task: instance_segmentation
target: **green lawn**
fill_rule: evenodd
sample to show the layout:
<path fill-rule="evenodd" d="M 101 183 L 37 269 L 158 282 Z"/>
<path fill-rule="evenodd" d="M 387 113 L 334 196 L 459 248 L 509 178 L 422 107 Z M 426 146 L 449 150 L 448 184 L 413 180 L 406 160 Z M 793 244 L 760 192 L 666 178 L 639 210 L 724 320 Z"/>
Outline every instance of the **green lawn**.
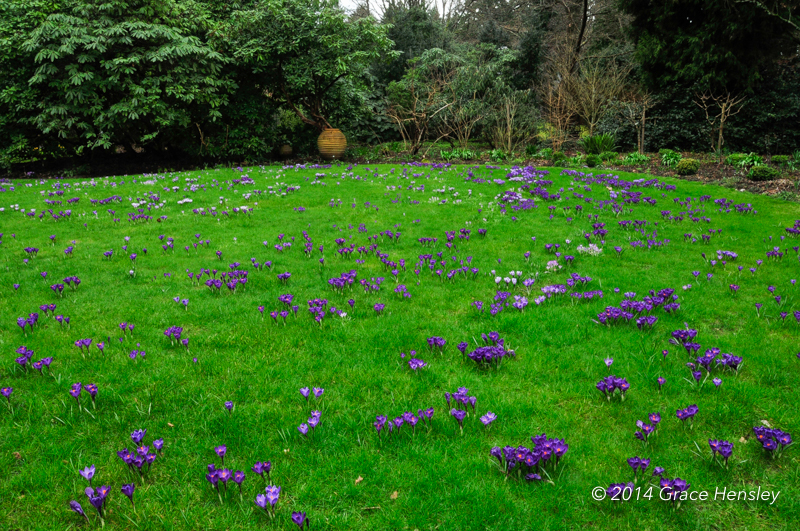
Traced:
<path fill-rule="evenodd" d="M 283 169 L 276 166 L 86 180 L 16 181 L 0 185 L 0 354 L 0 387 L 13 387 L 8 408 L 0 406 L 0 529 L 81 529 L 101 526 L 78 470 L 96 465 L 93 487 L 111 486 L 104 508 L 105 529 L 170 530 L 292 529 L 291 512 L 306 511 L 313 529 L 506 530 L 529 529 L 795 529 L 800 518 L 800 452 L 792 444 L 777 460 L 768 457 L 751 429 L 765 423 L 798 437 L 799 324 L 793 313 L 800 310 L 797 240 L 784 230 L 800 218 L 799 204 L 666 178 L 629 188 L 639 202 L 625 202 L 621 183 L 579 182 L 553 169 L 542 187 L 559 199 L 535 197 L 535 208 L 501 211 L 498 196 L 512 188 L 531 200 L 525 182 L 507 180 L 508 168 L 335 165 L 331 168 Z M 592 500 L 592 489 L 634 479 L 626 459 L 636 456 L 652 459 L 638 486 L 643 497 L 657 465 L 713 499 L 675 504 L 657 498 L 623 502 Z M 490 453 L 493 446 L 534 446 L 530 438 L 543 432 L 570 445 L 548 482 L 506 477 Z M 604 327 L 597 315 L 633 291 L 637 300 L 663 289 L 673 289 L 680 310 L 651 309 L 658 322 L 640 331 L 634 321 Z M 695 385 L 687 363 L 697 358 L 669 341 L 673 330 L 697 329 L 698 355 L 715 347 L 744 359 L 738 373 L 714 368 L 703 386 Z M 493 330 L 516 352 L 498 367 L 482 369 L 456 349 L 459 342 L 469 342 L 468 354 Z M 147 428 L 144 445 L 163 437 L 163 451 L 141 477 L 116 455 L 123 448 L 135 449 L 130 433 Z M 434 407 L 431 427 L 403 425 L 397 433 L 376 435 L 375 415 L 396 416 Z M 282 488 L 273 520 L 253 502 L 267 483 L 250 469 L 256 461 L 272 461 L 271 483 Z M 219 294 L 186 275 L 208 269 L 228 270 L 249 271 L 234 293 L 223 284 Z M 218 494 L 206 479 L 207 464 L 223 467 L 214 447 L 227 445 L 224 467 L 247 474 L 240 492 L 232 480 Z M 544 286 L 565 284 L 573 272 L 592 281 L 568 292 L 602 291 L 603 299 L 579 300 L 565 293 L 536 304 Z M 443 396 L 461 386 L 478 399 L 461 432 Z M 714 501 L 715 489 L 780 492 L 776 501 Z M 630 382 L 625 401 L 604 399 L 594 384 L 611 373 Z M 647 447 L 635 438 L 636 421 L 658 411 L 663 418 Z M 708 439 L 730 440 L 735 446 L 727 469 L 711 462 Z M 529 299 L 522 312 L 509 305 L 493 317 L 489 309 L 498 290 Z M 591 240 L 604 250 L 598 257 L 576 251 L 597 222 L 608 232 Z M 79 405 L 69 392 L 75 381 L 99 386 L 95 408 L 84 389 Z M 327 281 L 353 269 L 358 279 L 340 294 Z M 68 276 L 79 276 L 81 285 L 58 296 L 49 286 Z M 418 264 L 418 255 L 439 253 L 441 276 Z M 326 315 L 318 325 L 306 301 L 327 298 Z M 298 430 L 314 410 L 321 411 L 320 424 L 305 438 Z M 676 409 L 699 405 L 691 428 L 676 418 Z M 164 330 L 178 325 L 189 346 L 172 345 Z M 557 258 L 545 244 L 560 244 L 560 271 L 546 272 L 548 262 Z M 46 303 L 71 320 L 66 327 L 38 308 Z M 385 277 L 379 291 L 367 294 L 358 281 Z M 305 401 L 299 388 L 324 387 L 322 398 Z M 717 250 L 738 253 L 738 259 L 713 266 Z M 136 512 L 119 488 L 135 482 Z M 407 364 L 411 350 L 428 364 L 415 373 Z M 38 311 L 38 324 L 20 329 L 16 320 Z M 427 337 L 445 338 L 444 352 L 430 352 Z M 15 360 L 22 345 L 34 352 L 24 368 Z M 46 356 L 54 359 L 42 375 L 30 365 Z M 68 509 L 70 499 L 81 503 L 90 523 Z M 477 419 L 489 410 L 498 416 L 488 430 Z M 356 248 L 349 256 L 338 253 L 338 237 Z M 618 223 L 646 219 L 642 233 Z M 495 279 L 520 271 L 516 287 Z M 297 315 L 277 299 L 292 293 Z M 479 271 L 445 277 L 462 264 Z M 733 206 L 749 203 L 757 213 L 738 213 Z M 122 341 L 120 322 L 136 325 Z M 78 339 L 93 339 L 88 350 L 74 345 Z M 644 178 L 640 174 L 619 174 L 624 182 Z M 286 323 L 268 314 L 287 309 Z M 26 247 L 41 249 L 26 264 Z M 765 256 L 778 245 L 783 259 Z M 304 230 L 314 247 L 306 257 Z M 732 200 L 727 213 L 714 200 Z M 72 212 L 56 220 L 47 210 Z M 278 252 L 279 234 L 291 247 Z M 522 280 L 536 278 L 529 295 Z M 445 231 L 457 232 L 449 249 Z M 404 283 L 411 297 L 394 293 Z M 272 266 L 255 269 L 250 258 Z M 91 203 L 117 195 L 121 201 Z M 285 286 L 276 276 L 292 273 Z M 151 217 L 129 222 L 133 213 Z M 648 250 L 647 239 L 663 243 Z M 384 232 L 402 233 L 396 242 Z M 172 237 L 174 250 L 162 250 Z"/>

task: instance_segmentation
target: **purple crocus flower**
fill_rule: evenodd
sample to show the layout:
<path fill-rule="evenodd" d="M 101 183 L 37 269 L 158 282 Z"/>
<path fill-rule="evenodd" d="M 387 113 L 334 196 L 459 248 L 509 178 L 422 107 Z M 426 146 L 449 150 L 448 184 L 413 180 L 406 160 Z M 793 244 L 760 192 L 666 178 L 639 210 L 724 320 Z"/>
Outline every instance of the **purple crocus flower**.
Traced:
<path fill-rule="evenodd" d="M 89 482 L 90 487 L 91 485 L 91 481 L 95 474 L 95 465 L 91 465 L 83 470 L 79 470 L 80 475 Z"/>
<path fill-rule="evenodd" d="M 489 411 L 484 415 L 480 417 L 480 421 L 487 427 L 497 418 L 497 415 Z"/>
<path fill-rule="evenodd" d="M 324 389 L 322 388 L 314 387 L 313 389 L 313 393 L 316 398 L 320 398 L 323 394 L 324 393 Z"/>
<path fill-rule="evenodd" d="M 302 423 L 302 424 L 298 426 L 298 431 L 306 437 L 309 429 L 309 427 L 306 423 Z"/>
<path fill-rule="evenodd" d="M 227 450 L 227 448 L 225 445 L 221 445 L 214 448 L 215 453 L 219 456 L 223 463 L 224 465 L 224 458 L 226 454 Z"/>
<path fill-rule="evenodd" d="M 229 411 L 232 411 L 234 405 L 232 401 L 227 401 L 224 403 L 224 407 Z"/>
<path fill-rule="evenodd" d="M 135 488 L 135 484 L 131 483 L 129 484 L 123 484 L 121 488 L 121 492 L 129 498 L 133 506 L 135 507 L 135 504 L 133 500 L 133 496 Z"/>
<path fill-rule="evenodd" d="M 79 502 L 78 502 L 74 500 L 70 500 L 69 505 L 70 509 L 81 516 L 82 516 L 88 520 L 88 516 L 86 515 Z"/>
<path fill-rule="evenodd" d="M 265 510 L 266 510 L 267 503 L 267 499 L 265 495 L 266 494 L 258 494 L 255 499 L 254 502 L 257 506 Z"/>
<path fill-rule="evenodd" d="M 131 438 L 134 443 L 138 445 L 143 439 L 145 437 L 147 430 L 145 429 L 143 430 L 134 430 L 131 434 Z"/>
<path fill-rule="evenodd" d="M 10 397 L 13 392 L 13 388 L 11 387 L 2 387 L 4 388 L 0 388 L 0 394 L 5 397 L 6 397 L 8 402 L 10 403 Z"/>
<path fill-rule="evenodd" d="M 267 501 L 270 505 L 274 508 L 278 501 L 281 489 L 282 488 L 278 486 L 268 485 L 265 489 Z"/>
<path fill-rule="evenodd" d="M 306 512 L 293 512 L 291 516 L 292 522 L 295 523 L 301 530 L 304 526 L 304 525 L 310 528 L 310 524 L 306 516 Z"/>
<path fill-rule="evenodd" d="M 310 392 L 310 390 L 308 387 L 304 387 L 299 390 L 301 394 L 304 397 L 308 400 Z"/>

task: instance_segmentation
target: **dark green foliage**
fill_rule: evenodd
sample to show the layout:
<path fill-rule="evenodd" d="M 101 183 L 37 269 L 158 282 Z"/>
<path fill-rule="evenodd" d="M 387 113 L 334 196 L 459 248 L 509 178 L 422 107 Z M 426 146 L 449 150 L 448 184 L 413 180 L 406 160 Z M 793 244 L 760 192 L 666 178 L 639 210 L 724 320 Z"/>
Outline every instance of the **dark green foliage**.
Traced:
<path fill-rule="evenodd" d="M 615 139 L 613 135 L 606 133 L 602 133 L 587 137 L 581 140 L 581 144 L 587 154 L 593 154 L 598 155 L 604 152 L 614 151 L 615 145 Z"/>
<path fill-rule="evenodd" d="M 397 56 L 385 55 L 381 61 L 376 62 L 372 68 L 378 84 L 385 85 L 392 81 L 399 81 L 407 71 L 409 61 L 421 55 L 424 51 L 434 48 L 448 49 L 450 38 L 441 23 L 437 21 L 433 13 L 418 7 L 407 8 L 403 7 L 394 7 L 385 12 L 382 23 L 393 25 L 388 30 L 387 36 L 394 44 L 393 50 L 401 53 Z"/>
<path fill-rule="evenodd" d="M 551 158 L 551 162 L 553 166 L 562 166 L 567 161 L 567 157 L 564 152 L 560 151 L 552 152 Z"/>
<path fill-rule="evenodd" d="M 784 165 L 788 163 L 789 161 L 789 156 L 787 155 L 774 155 L 773 157 L 772 155 L 770 162 L 773 164 L 780 165 Z"/>
<path fill-rule="evenodd" d="M 618 159 L 618 153 L 615 151 L 608 151 L 601 153 L 599 156 L 602 161 L 606 162 L 610 161 L 614 161 Z"/>
<path fill-rule="evenodd" d="M 594 154 L 590 154 L 588 155 L 587 155 L 584 162 L 589 168 L 593 168 L 599 166 L 601 162 L 599 155 Z"/>
<path fill-rule="evenodd" d="M 680 162 L 682 157 L 680 153 L 674 151 L 669 149 L 663 149 L 658 151 L 661 156 L 662 165 L 669 167 L 674 167 Z"/>
<path fill-rule="evenodd" d="M 517 89 L 524 89 L 531 88 L 537 79 L 546 53 L 547 26 L 551 15 L 546 11 L 533 11 L 527 18 L 524 30 L 520 36 L 516 49 L 516 58 L 512 65 L 512 73 L 509 77 L 509 83 Z"/>
<path fill-rule="evenodd" d="M 45 134 L 57 134 L 63 141 L 92 148 L 100 147 L 108 149 L 116 144 L 146 146 L 151 145 L 158 150 L 166 148 L 182 135 L 198 120 L 221 118 L 220 107 L 227 102 L 227 93 L 235 83 L 221 75 L 225 58 L 197 37 L 208 29 L 206 23 L 194 4 L 159 0 L 114 0 L 102 4 L 89 0 L 81 0 L 71 4 L 71 10 L 51 15 L 33 33 L 23 49 L 34 54 L 38 67 L 30 81 L 32 86 L 40 88 L 42 96 L 33 122 Z"/>
<path fill-rule="evenodd" d="M 677 163 L 675 167 L 676 173 L 679 175 L 695 175 L 700 167 L 700 163 L 698 160 L 690 158 L 684 158 Z"/>
<path fill-rule="evenodd" d="M 643 77 L 649 87 L 658 90 L 675 85 L 699 84 L 705 88 L 735 92 L 752 89 L 765 74 L 764 69 L 780 58 L 792 56 L 796 51 L 797 44 L 791 40 L 791 26 L 750 3 L 732 3 L 726 0 L 684 0 L 678 1 L 620 0 L 620 6 L 632 16 L 631 35 L 636 46 L 636 56 L 640 64 Z"/>
<path fill-rule="evenodd" d="M 510 34 L 493 20 L 489 20 L 480 30 L 478 40 L 482 43 L 492 44 L 497 47 L 509 46 L 511 42 L 511 38 Z"/>
<path fill-rule="evenodd" d="M 0 168 L 7 167 L 13 162 L 48 156 L 59 156 L 63 150 L 59 148 L 56 135 L 43 135 L 29 120 L 38 113 L 37 105 L 41 98 L 38 88 L 31 86 L 28 82 L 35 72 L 34 52 L 24 50 L 23 45 L 38 25 L 59 8 L 59 4 L 54 1 L 42 0 L 7 0 L 0 3 L 0 143 Z"/>
<path fill-rule="evenodd" d="M 770 166 L 764 165 L 758 165 L 752 167 L 748 174 L 748 179 L 755 181 L 768 181 L 778 179 L 781 175 L 779 170 Z"/>
<path fill-rule="evenodd" d="M 331 127 L 327 117 L 332 116 L 336 108 L 328 94 L 339 88 L 343 79 L 357 74 L 384 54 L 395 58 L 397 54 L 389 51 L 392 43 L 387 36 L 387 27 L 365 18 L 349 23 L 343 12 L 333 5 L 312 0 L 266 0 L 247 10 L 237 11 L 215 32 L 215 45 L 222 47 L 237 61 L 251 67 L 254 75 L 247 81 L 265 87 L 274 101 L 293 110 L 306 123 L 320 130 Z"/>

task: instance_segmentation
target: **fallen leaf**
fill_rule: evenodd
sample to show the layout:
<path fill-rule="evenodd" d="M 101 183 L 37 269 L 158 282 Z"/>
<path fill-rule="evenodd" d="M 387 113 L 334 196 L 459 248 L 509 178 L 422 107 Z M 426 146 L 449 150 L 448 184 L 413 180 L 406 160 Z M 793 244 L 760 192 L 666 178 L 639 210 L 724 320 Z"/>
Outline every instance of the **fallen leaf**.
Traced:
<path fill-rule="evenodd" d="M 745 437 L 741 437 L 739 440 L 739 442 L 743 444 L 747 443 L 747 439 Z"/>
<path fill-rule="evenodd" d="M 394 500 L 398 498 L 398 491 L 394 491 L 390 496 L 390 499 Z"/>
<path fill-rule="evenodd" d="M 363 482 L 363 477 L 359 476 L 355 481 L 355 483 L 356 485 L 360 483 L 362 480 Z"/>
<path fill-rule="evenodd" d="M 169 427 L 173 427 L 175 426 L 171 423 L 167 423 L 167 424 Z"/>
<path fill-rule="evenodd" d="M 13 456 L 18 460 L 22 459 L 20 452 L 13 452 Z"/>

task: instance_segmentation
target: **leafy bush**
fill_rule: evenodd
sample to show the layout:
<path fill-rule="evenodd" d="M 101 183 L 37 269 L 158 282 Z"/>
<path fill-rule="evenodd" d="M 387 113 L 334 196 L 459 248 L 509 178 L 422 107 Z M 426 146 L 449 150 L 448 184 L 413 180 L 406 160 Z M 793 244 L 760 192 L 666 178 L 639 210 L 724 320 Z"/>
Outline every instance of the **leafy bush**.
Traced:
<path fill-rule="evenodd" d="M 584 165 L 584 156 L 581 154 L 577 154 L 576 156 L 567 158 L 567 162 L 568 166 L 573 167 L 580 167 Z"/>
<path fill-rule="evenodd" d="M 663 149 L 658 152 L 661 154 L 662 165 L 669 167 L 673 167 L 679 163 L 682 157 L 681 154 L 672 150 L 668 149 Z"/>
<path fill-rule="evenodd" d="M 547 147 L 538 152 L 534 157 L 537 158 L 547 159 L 551 159 L 553 156 L 553 149 L 549 147 Z"/>
<path fill-rule="evenodd" d="M 763 157 L 751 152 L 752 153 L 746 154 L 740 153 L 729 155 L 726 160 L 727 163 L 733 165 L 741 167 L 746 167 L 762 165 L 764 162 Z"/>
<path fill-rule="evenodd" d="M 463 160 L 473 160 L 478 158 L 477 152 L 467 149 L 462 149 L 464 148 L 458 149 L 458 148 L 453 150 L 453 154 L 454 158 L 457 158 Z"/>
<path fill-rule="evenodd" d="M 690 158 L 686 158 L 679 161 L 676 165 L 676 172 L 680 175 L 695 175 L 699 169 L 700 163 L 698 160 Z"/>
<path fill-rule="evenodd" d="M 755 181 L 768 181 L 780 178 L 780 172 L 776 169 L 770 166 L 762 165 L 757 165 L 752 167 L 748 175 L 748 179 Z"/>
<path fill-rule="evenodd" d="M 557 151 L 552 153 L 551 160 L 551 164 L 554 166 L 559 166 L 563 164 L 567 159 L 566 155 L 562 151 Z"/>
<path fill-rule="evenodd" d="M 589 156 L 588 154 L 585 160 L 585 164 L 590 168 L 594 168 L 601 164 L 601 160 L 600 156 L 594 154 L 590 154 Z"/>
<path fill-rule="evenodd" d="M 500 149 L 494 149 L 489 152 L 489 156 L 492 162 L 499 163 L 504 161 L 508 158 L 508 154 L 504 151 Z"/>
<path fill-rule="evenodd" d="M 637 152 L 631 152 L 623 159 L 623 163 L 627 165 L 643 165 L 649 163 L 649 158 L 647 155 L 641 154 Z"/>
<path fill-rule="evenodd" d="M 616 151 L 608 151 L 601 153 L 599 156 L 601 161 L 607 162 L 609 161 L 613 161 L 617 160 L 619 155 Z"/>
<path fill-rule="evenodd" d="M 771 163 L 778 165 L 786 165 L 789 161 L 789 156 L 787 155 L 776 155 L 771 157 Z"/>
<path fill-rule="evenodd" d="M 580 143 L 587 154 L 591 154 L 598 155 L 604 152 L 613 151 L 615 146 L 615 139 L 613 135 L 607 133 L 603 133 L 585 138 Z"/>

